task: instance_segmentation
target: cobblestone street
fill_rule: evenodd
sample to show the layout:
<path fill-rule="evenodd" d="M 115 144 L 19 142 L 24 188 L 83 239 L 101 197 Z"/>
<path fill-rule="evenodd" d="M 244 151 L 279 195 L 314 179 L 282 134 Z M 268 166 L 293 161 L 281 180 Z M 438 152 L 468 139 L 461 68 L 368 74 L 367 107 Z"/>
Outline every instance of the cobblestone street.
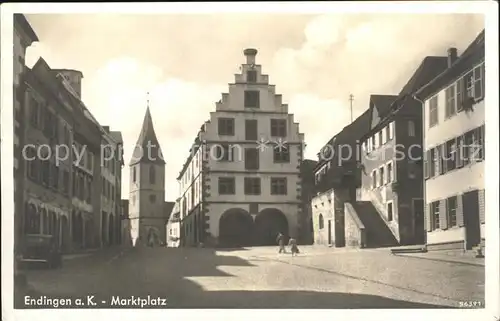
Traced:
<path fill-rule="evenodd" d="M 112 296 L 129 297 L 163 297 L 167 299 L 167 308 L 423 308 L 458 307 L 460 301 L 484 301 L 484 267 L 414 258 L 393 256 L 388 250 L 338 250 L 315 247 L 302 247 L 302 254 L 294 258 L 287 254 L 278 254 L 275 247 L 263 247 L 236 250 L 214 251 L 210 249 L 135 248 L 97 253 L 89 256 L 68 260 L 62 270 L 33 270 L 27 272 L 28 280 L 37 295 L 62 298 L 74 298 L 94 295 L 98 307 L 109 307 Z M 17 302 L 22 303 L 22 294 L 17 293 Z"/>

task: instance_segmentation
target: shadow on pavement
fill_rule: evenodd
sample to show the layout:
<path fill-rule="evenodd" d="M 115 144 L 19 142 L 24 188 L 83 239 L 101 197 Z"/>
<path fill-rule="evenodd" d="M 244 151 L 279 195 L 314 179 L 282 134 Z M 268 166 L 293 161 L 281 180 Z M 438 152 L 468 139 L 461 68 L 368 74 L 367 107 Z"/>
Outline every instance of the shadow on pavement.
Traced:
<path fill-rule="evenodd" d="M 203 248 L 133 248 L 112 264 L 98 263 L 96 259 L 90 260 L 90 266 L 81 266 L 86 262 L 82 259 L 79 267 L 63 267 L 62 271 L 57 273 L 49 273 L 31 276 L 28 282 L 32 283 L 33 288 L 19 289 L 15 292 L 15 309 L 38 308 L 53 308 L 50 304 L 40 306 L 24 305 L 25 295 L 30 295 L 34 300 L 43 296 L 51 297 L 70 298 L 72 304 L 58 307 L 65 308 L 140 308 L 135 302 L 110 306 L 112 298 L 126 299 L 132 296 L 144 298 L 167 298 L 167 306 L 149 304 L 141 308 L 305 308 L 323 308 L 327 309 L 362 308 L 444 308 L 444 306 L 417 303 L 391 299 L 380 296 L 345 293 L 302 291 L 273 291 L 223 290 L 228 278 L 235 277 L 219 268 L 225 266 L 250 267 L 255 266 L 241 257 L 228 254 L 226 250 Z M 190 277 L 210 277 L 209 281 L 220 286 L 221 291 L 207 291 Z M 97 305 L 76 306 L 74 300 L 88 295 L 94 295 Z"/>

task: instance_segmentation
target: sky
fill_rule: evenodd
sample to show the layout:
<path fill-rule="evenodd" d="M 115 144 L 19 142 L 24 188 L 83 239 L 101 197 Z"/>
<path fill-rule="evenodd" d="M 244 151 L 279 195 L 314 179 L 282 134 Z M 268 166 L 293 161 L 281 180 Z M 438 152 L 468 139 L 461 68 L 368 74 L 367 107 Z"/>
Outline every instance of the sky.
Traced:
<path fill-rule="evenodd" d="M 82 99 L 97 120 L 114 131 L 121 131 L 124 139 L 125 166 L 122 173 L 122 198 L 128 199 L 129 177 L 129 161 L 143 122 L 149 91 L 150 107 L 156 132 L 166 160 L 166 200 L 173 201 L 179 196 L 179 187 L 176 178 L 189 153 L 190 148 L 200 127 L 209 117 L 222 93 L 228 92 L 228 83 L 233 82 L 240 65 L 245 63 L 244 48 L 258 48 L 257 62 L 282 96 L 305 136 L 307 158 L 314 159 L 322 146 L 334 135 L 350 122 L 349 94 L 354 94 L 353 113 L 355 118 L 368 108 L 370 94 L 398 94 L 425 56 L 445 55 L 448 47 L 457 47 L 460 54 L 484 27 L 483 15 L 461 14 L 328 14 L 323 15 L 261 14 L 175 14 L 138 15 L 84 14 L 30 14 L 26 16 L 39 38 L 27 51 L 26 64 L 30 67 L 42 56 L 52 68 L 76 69 L 83 72 Z"/>

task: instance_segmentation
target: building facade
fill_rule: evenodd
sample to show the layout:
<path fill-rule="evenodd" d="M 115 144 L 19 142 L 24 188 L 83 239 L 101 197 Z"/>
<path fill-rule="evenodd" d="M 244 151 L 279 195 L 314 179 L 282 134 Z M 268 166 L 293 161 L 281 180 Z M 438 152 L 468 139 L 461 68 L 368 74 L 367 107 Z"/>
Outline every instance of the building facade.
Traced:
<path fill-rule="evenodd" d="M 452 48 L 448 51 L 449 64 L 447 69 L 417 93 L 418 97 L 423 101 L 423 109 L 424 119 L 423 124 L 425 160 L 424 166 L 427 243 L 428 250 L 457 248 L 458 249 L 470 249 L 480 245 L 484 246 L 485 236 L 485 173 L 484 165 L 485 145 L 485 46 L 483 30 L 479 35 L 459 57 L 456 49 Z"/>
<path fill-rule="evenodd" d="M 268 76 L 261 73 L 261 66 L 256 64 L 255 59 L 258 50 L 247 48 L 244 52 L 247 61 L 241 67 L 241 73 L 235 75 L 235 83 L 229 84 L 229 93 L 222 94 L 222 98 L 216 105 L 216 111 L 210 114 L 210 120 L 203 125 L 191 149 L 190 154 L 178 177 L 181 191 L 180 203 L 182 223 L 181 243 L 186 246 L 196 245 L 200 242 L 223 246 L 235 246 L 275 244 L 278 233 L 297 237 L 301 225 L 302 199 L 300 167 L 303 157 L 303 147 L 304 135 L 299 132 L 298 123 L 294 122 L 293 115 L 288 113 L 288 106 L 282 103 L 282 96 L 275 93 L 275 86 L 269 84 Z"/>
<path fill-rule="evenodd" d="M 131 237 L 134 245 L 139 245 L 158 246 L 166 243 L 166 238 L 165 227 L 171 207 L 167 214 L 165 207 L 165 164 L 159 143 L 154 130 L 151 114 L 148 105 L 140 134 L 130 162 L 129 215 Z"/>
<path fill-rule="evenodd" d="M 25 208 L 24 192 L 25 174 L 26 169 L 22 156 L 22 151 L 24 138 L 23 134 L 25 129 L 24 107 L 25 103 L 24 99 L 26 94 L 26 81 L 25 77 L 27 70 L 25 62 L 26 49 L 34 42 L 39 40 L 37 36 L 23 14 L 14 14 L 13 56 L 13 83 L 13 89 L 14 95 L 13 99 L 14 115 L 14 195 L 14 248 L 16 255 L 19 248 L 19 244 L 24 228 L 24 224 L 23 220 Z"/>
<path fill-rule="evenodd" d="M 103 245 L 114 245 L 120 243 L 121 235 L 121 215 L 120 211 L 121 191 L 121 169 L 122 165 L 121 156 L 123 142 L 121 141 L 121 132 L 110 132 L 109 127 L 104 125 L 104 133 L 102 136 L 101 150 L 102 158 L 100 162 L 101 170 L 101 214 L 100 218 L 101 222 L 101 239 Z"/>
<path fill-rule="evenodd" d="M 313 218 L 311 202 L 316 193 L 315 192 L 315 179 L 314 170 L 316 167 L 318 162 L 314 160 L 304 159 L 300 165 L 301 169 L 301 174 L 302 184 L 301 188 L 302 194 L 302 210 L 300 218 L 301 221 L 299 225 L 298 238 L 297 240 L 299 244 L 314 244 L 314 235 Z"/>
<path fill-rule="evenodd" d="M 166 225 L 167 241 L 167 247 L 179 247 L 180 243 L 180 205 L 180 199 L 177 199 L 172 210 Z"/>
<path fill-rule="evenodd" d="M 361 177 L 358 163 L 359 155 L 358 140 L 366 131 L 368 124 L 369 114 L 366 110 L 356 119 L 331 138 L 318 154 L 318 164 L 314 171 L 316 196 L 311 199 L 314 235 L 314 244 L 342 247 L 349 245 L 347 234 L 349 219 L 346 215 L 345 204 L 356 200 L 356 189 L 361 186 Z"/>

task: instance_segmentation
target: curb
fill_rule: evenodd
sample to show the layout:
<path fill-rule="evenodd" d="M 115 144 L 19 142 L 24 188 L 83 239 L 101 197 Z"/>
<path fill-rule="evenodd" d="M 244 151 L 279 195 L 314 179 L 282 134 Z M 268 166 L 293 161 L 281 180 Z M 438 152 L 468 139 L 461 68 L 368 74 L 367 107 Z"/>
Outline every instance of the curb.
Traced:
<path fill-rule="evenodd" d="M 459 260 L 450 260 L 443 258 L 427 257 L 419 256 L 415 256 L 407 254 L 394 254 L 395 256 L 406 257 L 410 258 L 427 260 L 434 261 L 450 263 L 474 266 L 486 267 L 485 266 L 484 262 L 470 262 Z"/>

